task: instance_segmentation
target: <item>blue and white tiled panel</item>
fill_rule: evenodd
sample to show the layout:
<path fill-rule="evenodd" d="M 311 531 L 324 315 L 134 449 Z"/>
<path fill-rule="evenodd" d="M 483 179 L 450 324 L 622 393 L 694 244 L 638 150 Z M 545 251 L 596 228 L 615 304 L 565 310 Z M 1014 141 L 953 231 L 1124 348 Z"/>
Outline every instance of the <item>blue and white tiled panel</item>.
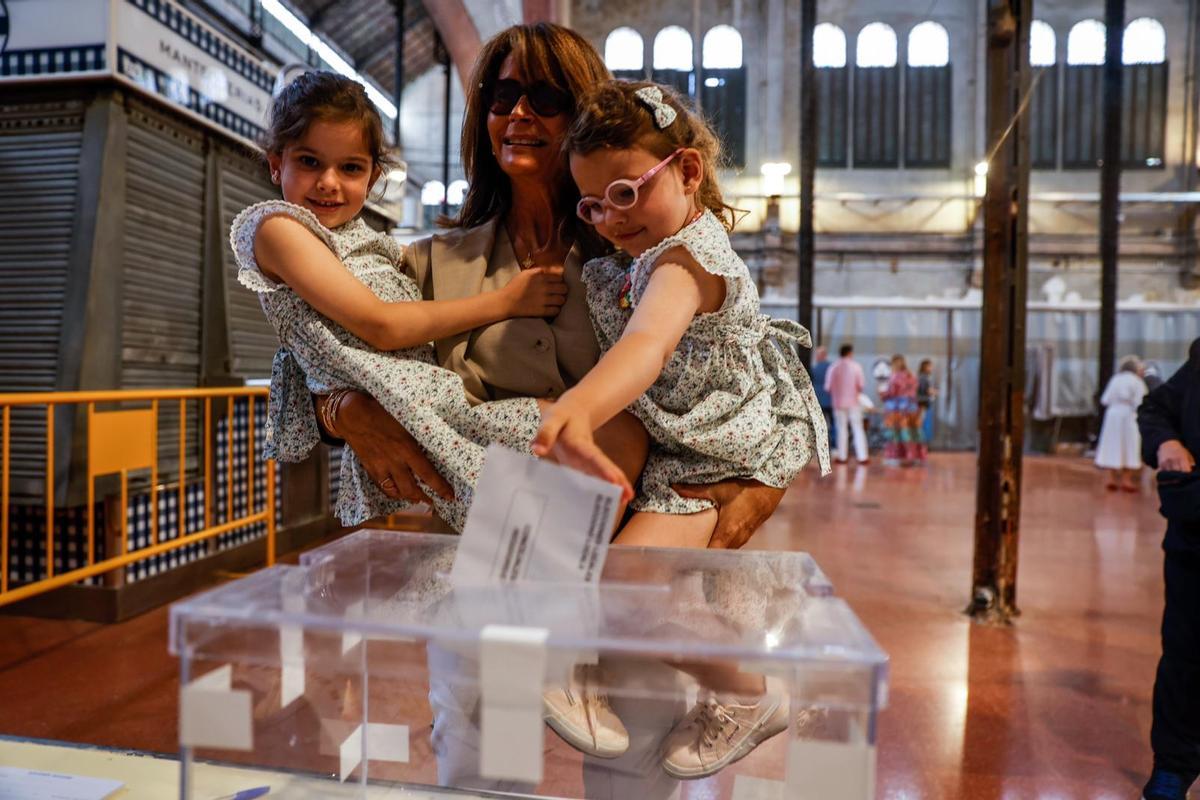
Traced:
<path fill-rule="evenodd" d="M 261 398 L 254 403 L 255 422 L 254 501 L 252 511 L 247 501 L 248 486 L 247 477 L 249 464 L 248 449 L 249 427 L 248 400 L 235 401 L 233 420 L 233 519 L 241 518 L 263 509 L 266 502 L 266 464 L 261 458 L 266 420 L 266 401 Z M 221 524 L 227 521 L 228 455 L 227 418 L 223 417 L 217 420 L 212 514 L 213 524 Z M 218 549 L 226 549 L 266 535 L 266 523 L 257 523 L 217 536 Z M 276 525 L 282 517 L 281 500 L 281 484 L 276 474 Z"/>
<path fill-rule="evenodd" d="M 161 573 L 203 557 L 207 552 L 207 542 L 196 542 L 171 551 L 135 562 L 126 567 L 126 582 L 132 582 Z M 151 546 L 150 496 L 147 492 L 130 496 L 126 512 L 130 552 Z M 164 542 L 179 538 L 179 501 L 177 487 L 172 486 L 159 493 L 157 498 L 158 512 L 158 542 Z M 185 490 L 185 506 L 184 517 L 185 533 L 194 533 L 204 528 L 203 508 L 204 490 L 202 477 L 189 480 Z"/>
<path fill-rule="evenodd" d="M 217 552 L 266 536 L 266 523 L 255 523 L 218 535 L 215 539 L 196 543 L 134 563 L 127 568 L 127 581 L 133 581 L 158 574 L 207 555 L 210 541 Z M 233 420 L 233 475 L 234 481 L 233 520 L 252 514 L 247 505 L 247 484 L 249 423 L 248 400 L 235 400 Z M 219 525 L 227 522 L 228 453 L 228 417 L 220 416 L 214 420 L 215 436 L 211 525 Z M 149 493 L 132 498 L 128 509 L 131 547 L 146 547 L 150 543 Z M 205 488 L 202 474 L 189 480 L 185 495 L 186 532 L 191 533 L 203 529 Z M 168 491 L 158 496 L 160 542 L 178 536 L 178 492 Z M 254 510 L 261 511 L 266 504 L 266 463 L 257 457 L 254 464 Z M 265 401 L 259 399 L 255 404 L 255 448 L 261 453 L 263 431 L 265 424 Z M 276 525 L 282 520 L 281 484 L 276 474 Z"/>
<path fill-rule="evenodd" d="M 44 505 L 14 505 L 9 506 L 9 586 L 27 583 L 46 578 L 46 514 Z M 86 506 L 55 509 L 54 572 L 60 574 L 85 566 L 87 562 L 87 547 L 86 543 L 87 523 Z M 103 503 L 97 503 L 94 524 L 94 556 L 97 561 L 106 557 L 104 537 L 105 523 Z M 99 585 L 102 577 L 95 577 L 80 582 L 87 585 Z"/>
<path fill-rule="evenodd" d="M 329 472 L 330 500 L 331 504 L 336 504 L 336 499 L 340 490 L 340 472 L 343 453 L 343 448 L 339 447 L 328 447 L 329 459 Z"/>

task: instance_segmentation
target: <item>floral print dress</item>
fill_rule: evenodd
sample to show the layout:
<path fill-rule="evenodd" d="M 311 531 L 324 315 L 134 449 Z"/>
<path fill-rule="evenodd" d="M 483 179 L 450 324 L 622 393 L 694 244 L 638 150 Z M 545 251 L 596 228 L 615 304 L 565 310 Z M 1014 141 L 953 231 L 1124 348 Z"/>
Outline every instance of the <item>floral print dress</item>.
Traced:
<path fill-rule="evenodd" d="M 338 388 L 350 388 L 370 394 L 417 440 L 434 465 L 453 487 L 456 499 L 448 502 L 427 489 L 438 515 L 456 530 L 461 532 L 488 444 L 495 442 L 528 454 L 541 420 L 536 400 L 523 398 L 470 406 L 460 376 L 436 365 L 432 344 L 391 352 L 378 351 L 311 307 L 286 285 L 273 283 L 262 274 L 254 257 L 254 238 L 262 222 L 280 214 L 299 221 L 331 249 L 348 271 L 385 302 L 421 301 L 419 287 L 400 268 L 402 249 L 389 235 L 373 231 L 358 217 L 334 230 L 326 229 L 309 210 L 283 201 L 269 201 L 246 208 L 232 222 L 230 241 L 237 261 L 239 282 L 256 294 L 282 345 L 273 367 L 271 411 L 266 435 L 268 453 L 291 461 L 308 453 L 316 436 L 309 396 L 297 390 L 298 370 L 309 393 L 326 393 Z M 343 449 L 340 487 L 335 513 L 343 524 L 352 525 L 405 508 L 406 504 L 388 499 L 368 476 L 350 447 Z M 291 391 L 276 394 L 275 387 L 291 387 Z"/>
<path fill-rule="evenodd" d="M 707 484 L 733 478 L 754 479 L 772 487 L 785 488 L 815 455 L 823 475 L 831 471 L 826 426 L 809 374 L 800 360 L 799 348 L 812 347 L 809 331 L 794 322 L 769 318 L 761 314 L 757 289 L 747 267 L 732 248 L 728 234 L 715 215 L 709 211 L 634 260 L 625 253 L 592 260 L 583 268 L 589 308 L 602 351 L 608 351 L 619 339 L 646 290 L 654 264 L 663 253 L 676 246 L 684 247 L 704 269 L 725 279 L 726 298 L 720 310 L 695 316 L 657 381 L 629 409 L 643 422 L 654 444 L 641 479 L 640 492 L 631 505 L 637 510 L 677 514 L 694 513 L 712 507 L 711 502 L 681 497 L 670 486 L 674 483 Z"/>

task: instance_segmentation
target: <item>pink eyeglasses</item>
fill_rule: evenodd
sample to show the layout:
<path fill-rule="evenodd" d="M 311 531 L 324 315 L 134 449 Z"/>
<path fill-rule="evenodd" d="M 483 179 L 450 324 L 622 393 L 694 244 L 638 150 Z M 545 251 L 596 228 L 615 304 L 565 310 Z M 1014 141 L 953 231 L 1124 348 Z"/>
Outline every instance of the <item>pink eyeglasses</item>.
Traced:
<path fill-rule="evenodd" d="M 603 222 L 606 205 L 619 210 L 628 210 L 637 204 L 639 196 L 639 188 L 650 180 L 686 148 L 681 147 L 635 180 L 623 179 L 614 180 L 606 187 L 603 198 L 590 195 L 582 197 L 577 205 L 577 215 L 584 221 L 593 225 Z"/>

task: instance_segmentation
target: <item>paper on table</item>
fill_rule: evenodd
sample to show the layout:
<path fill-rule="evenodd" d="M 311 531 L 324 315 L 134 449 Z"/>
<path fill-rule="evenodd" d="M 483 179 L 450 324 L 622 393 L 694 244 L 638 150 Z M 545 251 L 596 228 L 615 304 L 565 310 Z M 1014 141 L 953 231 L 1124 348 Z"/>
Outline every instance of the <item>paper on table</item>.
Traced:
<path fill-rule="evenodd" d="M 493 445 L 488 450 L 451 572 L 451 579 L 458 584 L 515 581 L 596 582 L 602 571 L 620 500 L 620 487 L 556 464 Z"/>
<path fill-rule="evenodd" d="M 103 800 L 125 785 L 120 781 L 38 771 L 12 767 L 0 767 L 0 800 Z"/>

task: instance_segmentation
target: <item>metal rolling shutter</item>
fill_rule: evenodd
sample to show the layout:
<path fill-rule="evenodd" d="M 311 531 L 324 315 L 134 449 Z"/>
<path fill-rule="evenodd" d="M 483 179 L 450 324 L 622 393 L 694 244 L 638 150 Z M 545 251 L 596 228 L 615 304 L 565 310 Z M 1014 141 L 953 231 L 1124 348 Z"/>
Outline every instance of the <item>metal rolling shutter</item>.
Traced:
<path fill-rule="evenodd" d="M 818 129 L 817 162 L 819 166 L 832 167 L 847 167 L 847 125 L 849 94 L 849 70 L 845 67 L 819 67 L 815 69 L 816 80 L 815 85 L 818 96 L 818 118 L 816 124 Z"/>
<path fill-rule="evenodd" d="M 1124 66 L 1121 121 L 1122 127 L 1121 146 L 1123 167 L 1136 169 L 1163 168 L 1165 161 L 1164 145 L 1167 114 L 1168 63 L 1132 64 Z"/>
<path fill-rule="evenodd" d="M 73 227 L 84 108 L 82 102 L 17 105 L 0 105 L 0 392 L 47 391 L 55 389 L 68 259 Z M 31 408 L 12 410 L 11 471 L 13 493 L 40 492 L 44 473 L 44 410 Z"/>
<path fill-rule="evenodd" d="M 926 168 L 949 167 L 951 159 L 951 124 L 952 118 L 951 79 L 951 66 L 931 67 L 908 67 L 905 71 L 905 166 L 909 168 Z"/>
<path fill-rule="evenodd" d="M 231 153 L 222 153 L 219 158 L 222 238 L 222 254 L 226 275 L 226 286 L 230 341 L 230 370 L 233 375 L 248 379 L 270 377 L 272 359 L 278 347 L 278 337 L 264 315 L 256 295 L 240 285 L 236 278 L 237 267 L 227 241 L 228 233 L 234 217 L 247 206 L 264 200 L 278 198 L 278 190 L 265 180 L 264 168 L 251 159 Z"/>
<path fill-rule="evenodd" d="M 1103 103 L 1103 65 L 1068 65 L 1064 72 L 1062 165 L 1063 169 L 1092 169 L 1098 167 L 1102 153 L 1101 126 Z"/>
<path fill-rule="evenodd" d="M 899 67 L 856 67 L 854 71 L 853 114 L 853 165 L 859 168 L 891 168 L 899 166 Z"/>
<path fill-rule="evenodd" d="M 135 103 L 130 103 L 127 145 L 126 221 L 123 258 L 122 335 L 122 388 L 181 388 L 198 386 L 200 374 L 202 288 L 203 276 L 205 159 L 201 132 L 170 120 Z M 178 403 L 171 401 L 159 405 L 159 455 L 161 475 L 175 475 L 178 462 Z M 189 404 L 189 453 L 194 456 L 199 419 L 199 404 Z"/>
<path fill-rule="evenodd" d="M 1031 155 L 1031 166 L 1036 169 L 1054 169 L 1057 165 L 1059 87 L 1057 66 L 1045 66 L 1032 68 L 1033 79 L 1037 81 L 1029 109 L 1029 136 Z"/>

